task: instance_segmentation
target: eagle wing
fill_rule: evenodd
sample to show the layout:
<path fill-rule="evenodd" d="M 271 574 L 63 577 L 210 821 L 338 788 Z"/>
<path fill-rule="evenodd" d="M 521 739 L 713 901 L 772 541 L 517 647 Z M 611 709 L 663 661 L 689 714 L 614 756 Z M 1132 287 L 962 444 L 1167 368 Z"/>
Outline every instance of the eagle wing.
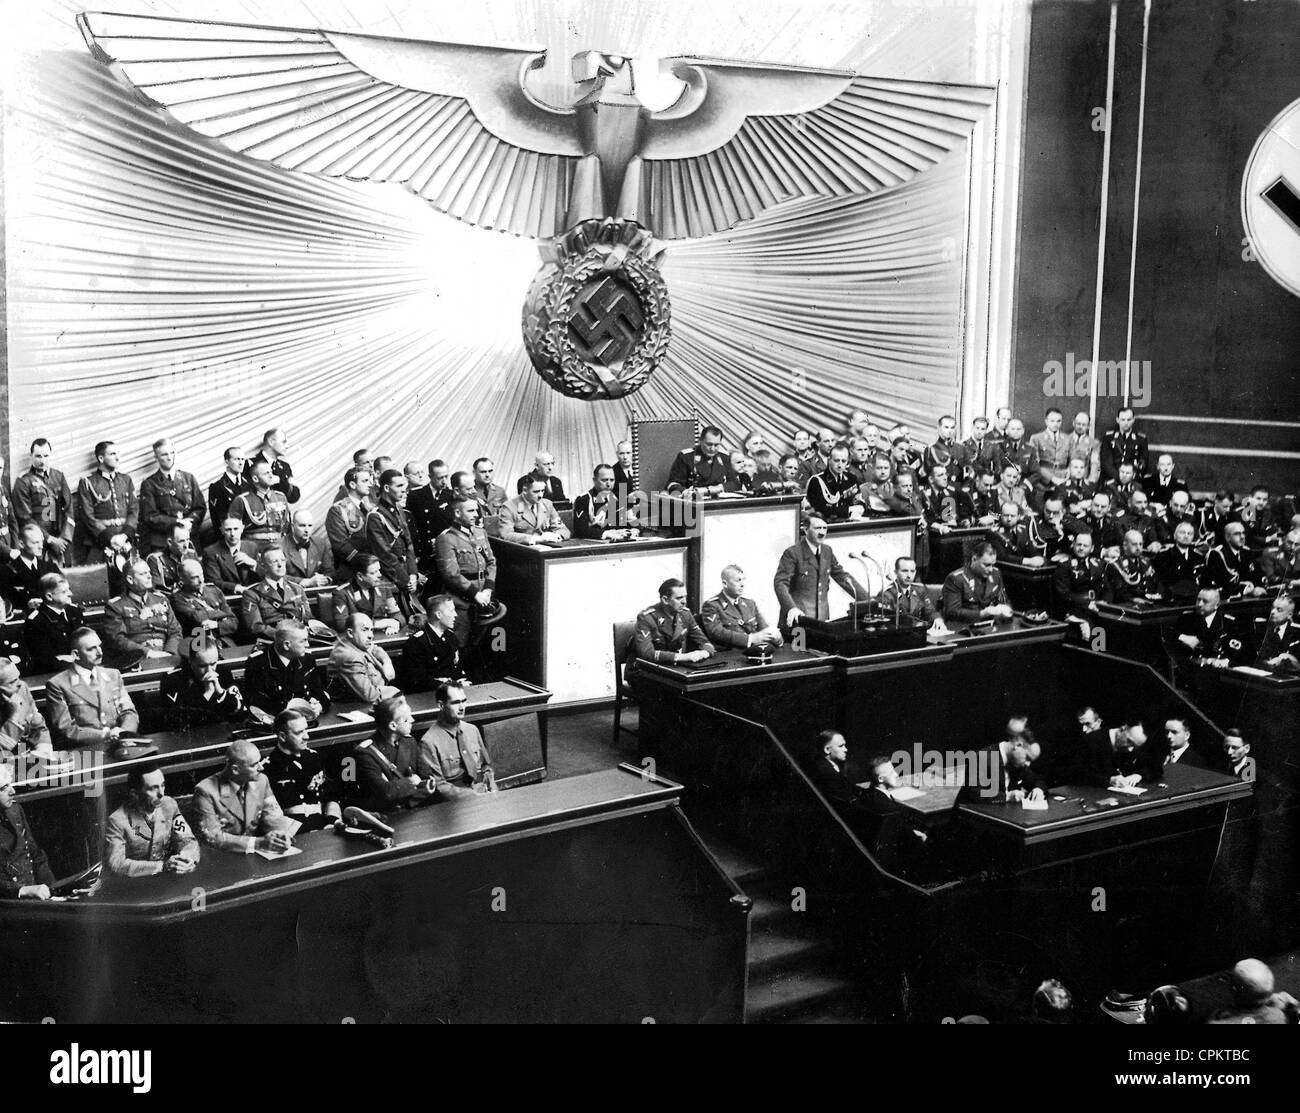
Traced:
<path fill-rule="evenodd" d="M 661 63 L 687 86 L 673 107 L 646 116 L 640 150 L 641 204 L 646 223 L 660 239 L 706 236 L 754 218 L 773 205 L 798 197 L 864 194 L 899 186 L 931 166 L 964 141 L 995 99 L 993 88 L 858 76 L 852 72 L 679 56 Z"/>
<path fill-rule="evenodd" d="M 546 106 L 528 93 L 526 75 L 546 61 L 544 47 L 504 47 L 423 41 L 327 31 L 83 12 L 77 22 L 94 55 L 112 67 L 148 100 L 189 127 L 240 153 L 292 170 L 350 179 L 400 183 L 441 211 L 479 226 L 542 239 L 563 232 L 574 172 L 582 153 L 572 110 Z"/>

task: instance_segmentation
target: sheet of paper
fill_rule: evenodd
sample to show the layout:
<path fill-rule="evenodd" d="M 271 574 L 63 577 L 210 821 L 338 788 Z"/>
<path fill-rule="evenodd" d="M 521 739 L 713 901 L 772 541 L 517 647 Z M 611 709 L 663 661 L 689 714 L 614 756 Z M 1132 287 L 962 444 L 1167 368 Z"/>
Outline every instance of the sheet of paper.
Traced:
<path fill-rule="evenodd" d="M 278 851 L 263 849 L 259 849 L 254 852 L 259 856 L 268 860 L 272 860 L 290 857 L 302 853 L 301 847 L 291 846 L 287 849 L 282 851 Z"/>
<path fill-rule="evenodd" d="M 889 795 L 895 802 L 903 802 L 917 798 L 926 795 L 923 791 L 913 787 L 907 786 L 900 786 L 889 791 Z"/>
<path fill-rule="evenodd" d="M 1049 805 L 1047 799 L 1035 800 L 1027 796 L 1022 799 L 1021 805 L 1023 810 L 1036 811 L 1043 811 L 1048 810 Z"/>
<path fill-rule="evenodd" d="M 362 711 L 348 711 L 339 713 L 338 717 L 348 722 L 355 723 L 368 723 L 373 722 L 373 717 L 367 713 Z"/>
<path fill-rule="evenodd" d="M 1147 789 L 1139 787 L 1117 786 L 1111 786 L 1109 790 L 1111 792 L 1134 796 L 1139 796 L 1146 793 Z"/>
<path fill-rule="evenodd" d="M 1234 666 L 1232 671 L 1248 675 L 1260 677 L 1267 677 L 1273 675 L 1266 670 L 1248 666 Z"/>

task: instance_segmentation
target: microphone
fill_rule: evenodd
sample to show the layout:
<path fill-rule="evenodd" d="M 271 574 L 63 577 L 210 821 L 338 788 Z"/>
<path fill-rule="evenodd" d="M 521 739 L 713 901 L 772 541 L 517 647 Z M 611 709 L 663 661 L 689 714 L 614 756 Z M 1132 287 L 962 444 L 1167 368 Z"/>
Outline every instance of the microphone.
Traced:
<path fill-rule="evenodd" d="M 874 567 L 880 575 L 881 588 L 883 592 L 887 579 L 886 574 L 883 567 L 878 560 L 867 551 L 864 550 L 856 553 L 850 553 L 851 559 L 856 559 L 868 570 L 867 583 L 868 603 L 872 603 L 871 594 L 870 567 Z"/>

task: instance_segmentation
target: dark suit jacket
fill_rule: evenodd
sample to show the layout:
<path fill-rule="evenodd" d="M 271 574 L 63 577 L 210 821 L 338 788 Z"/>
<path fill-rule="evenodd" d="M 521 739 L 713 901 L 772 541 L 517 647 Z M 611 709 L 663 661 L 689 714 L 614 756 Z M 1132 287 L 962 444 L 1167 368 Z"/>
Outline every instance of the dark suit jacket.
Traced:
<path fill-rule="evenodd" d="M 781 556 L 773 582 L 774 590 L 781 608 L 779 623 L 784 627 L 786 615 L 791 607 L 796 607 L 810 618 L 825 620 L 830 618 L 828 594 L 829 585 L 832 580 L 856 600 L 868 599 L 867 593 L 841 565 L 829 545 L 823 542 L 815 555 L 806 540 L 801 538 L 797 544 L 786 549 Z"/>
<path fill-rule="evenodd" d="M 287 536 L 281 544 L 286 560 L 286 577 L 296 583 L 320 573 L 332 578 L 335 570 L 333 553 L 329 545 L 328 539 L 323 535 L 310 536 L 305 554 L 296 548 L 296 540 L 291 536 Z"/>
<path fill-rule="evenodd" d="M 58 660 L 56 655 L 71 653 L 71 633 L 84 624 L 84 618 L 80 609 L 70 603 L 61 615 L 44 603 L 24 621 L 24 639 L 29 655 L 29 669 L 32 674 L 57 672 L 67 668 L 67 662 Z"/>
<path fill-rule="evenodd" d="M 255 567 L 237 567 L 234 559 L 223 541 L 203 549 L 202 564 L 206 582 L 216 585 L 226 594 L 233 593 L 237 587 L 245 587 L 257 581 L 258 577 Z M 249 556 L 257 556 L 257 545 L 253 542 L 241 541 L 240 548 Z"/>
<path fill-rule="evenodd" d="M 833 804 L 844 807 L 853 804 L 860 794 L 859 789 L 848 777 L 844 768 L 835 766 L 825 754 L 818 754 L 807 771 L 813 783 L 827 800 Z"/>
<path fill-rule="evenodd" d="M 257 707 L 273 715 L 284 709 L 292 698 L 319 700 L 323 710 L 328 710 L 331 702 L 325 683 L 325 670 L 317 666 L 310 656 L 291 661 L 285 666 L 273 648 L 249 656 L 239 686 L 244 695 L 246 704 Z"/>
<path fill-rule="evenodd" d="M 1102 786 L 1108 786 L 1111 777 L 1118 775 L 1127 776 L 1136 773 L 1140 775 L 1143 781 L 1158 781 L 1163 769 L 1162 743 L 1150 740 L 1144 745 L 1128 752 L 1118 752 L 1114 749 L 1108 729 L 1095 733 L 1090 737 L 1091 757 L 1091 781 Z"/>
<path fill-rule="evenodd" d="M 30 599 L 41 599 L 40 578 L 47 574 L 61 572 L 60 566 L 46 555 L 37 560 L 34 570 L 28 567 L 21 557 L 9 563 L 0 566 L 0 592 L 13 608 L 16 616 L 21 617 L 27 612 Z"/>

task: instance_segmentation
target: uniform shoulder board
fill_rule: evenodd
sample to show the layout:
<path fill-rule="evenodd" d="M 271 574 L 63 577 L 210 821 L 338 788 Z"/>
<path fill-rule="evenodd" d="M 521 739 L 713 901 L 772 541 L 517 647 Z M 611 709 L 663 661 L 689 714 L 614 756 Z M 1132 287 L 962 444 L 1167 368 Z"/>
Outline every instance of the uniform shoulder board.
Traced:
<path fill-rule="evenodd" d="M 119 596 L 110 597 L 107 602 L 107 605 L 114 605 L 120 603 L 125 597 L 125 595 L 117 595 Z"/>
<path fill-rule="evenodd" d="M 638 617 L 654 617 L 654 606 L 645 609 L 641 612 L 639 612 Z"/>

